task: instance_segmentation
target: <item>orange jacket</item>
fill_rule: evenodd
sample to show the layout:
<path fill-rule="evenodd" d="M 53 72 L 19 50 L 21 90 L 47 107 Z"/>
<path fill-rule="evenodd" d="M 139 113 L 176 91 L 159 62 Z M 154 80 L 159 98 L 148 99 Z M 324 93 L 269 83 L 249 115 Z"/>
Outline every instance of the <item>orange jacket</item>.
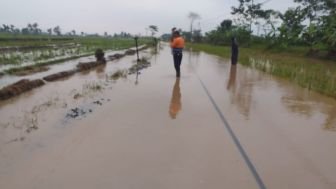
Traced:
<path fill-rule="evenodd" d="M 183 38 L 181 37 L 176 37 L 178 38 L 174 38 L 174 39 L 170 44 L 171 48 L 178 48 L 183 49 L 185 45 L 185 42 Z"/>

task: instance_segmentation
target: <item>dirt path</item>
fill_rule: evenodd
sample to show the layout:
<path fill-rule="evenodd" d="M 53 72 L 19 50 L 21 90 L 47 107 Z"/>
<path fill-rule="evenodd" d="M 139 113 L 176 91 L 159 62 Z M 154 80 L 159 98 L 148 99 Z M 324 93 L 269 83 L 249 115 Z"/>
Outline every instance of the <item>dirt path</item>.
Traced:
<path fill-rule="evenodd" d="M 57 81 L 0 104 L 0 187 L 6 189 L 29 188 L 116 188 L 120 189 L 141 188 L 149 189 L 225 188 L 245 189 L 260 188 L 331 189 L 336 188 L 335 169 L 336 147 L 336 101 L 304 90 L 280 79 L 241 66 L 231 67 L 227 60 L 197 52 L 185 52 L 183 59 L 182 76 L 180 80 L 175 80 L 170 50 L 165 46 L 157 55 L 153 55 L 151 59 L 152 66 L 138 74 L 112 82 L 107 78 L 116 70 L 129 67 L 135 57 L 126 57 L 116 62 L 109 62 L 106 67 L 75 75 L 63 81 Z M 141 56 L 150 56 L 150 52 L 144 52 Z"/>

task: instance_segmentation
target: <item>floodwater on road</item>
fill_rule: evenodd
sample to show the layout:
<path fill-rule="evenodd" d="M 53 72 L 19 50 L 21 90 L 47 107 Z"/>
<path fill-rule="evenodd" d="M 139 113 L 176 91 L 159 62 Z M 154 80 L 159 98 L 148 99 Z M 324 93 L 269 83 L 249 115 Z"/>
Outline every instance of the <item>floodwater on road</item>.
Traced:
<path fill-rule="evenodd" d="M 127 56 L 115 62 L 109 62 L 106 66 L 83 73 L 78 73 L 68 79 L 49 83 L 44 86 L 7 101 L 0 102 L 0 186 L 5 189 L 24 188 L 117 188 L 121 189 L 140 188 L 194 189 L 199 188 L 259 188 L 332 189 L 336 187 L 336 100 L 301 88 L 289 82 L 240 65 L 231 66 L 229 60 L 224 59 L 201 52 L 185 51 L 182 63 L 182 77 L 176 80 L 169 46 L 163 45 L 156 55 L 147 50 L 140 55 L 150 57 L 151 66 L 140 73 L 114 81 L 108 78 L 114 71 L 128 67 L 133 64 L 136 57 Z"/>

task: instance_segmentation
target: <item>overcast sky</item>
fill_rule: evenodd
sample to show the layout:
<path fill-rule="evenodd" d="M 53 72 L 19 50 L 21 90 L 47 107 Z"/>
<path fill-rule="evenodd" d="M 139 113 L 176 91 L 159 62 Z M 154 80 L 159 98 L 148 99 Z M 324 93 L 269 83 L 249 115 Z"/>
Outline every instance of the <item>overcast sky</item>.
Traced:
<path fill-rule="evenodd" d="M 170 28 L 174 26 L 187 30 L 189 27 L 189 21 L 186 15 L 191 11 L 196 12 L 201 15 L 202 19 L 194 24 L 196 28 L 200 27 L 203 31 L 207 31 L 216 27 L 223 19 L 232 18 L 231 13 L 231 6 L 238 6 L 238 0 L 0 0 L 0 24 L 13 24 L 20 28 L 24 27 L 29 23 L 37 22 L 43 30 L 58 25 L 61 27 L 63 33 L 74 29 L 78 32 L 97 33 L 101 34 L 106 31 L 111 34 L 122 31 L 126 31 L 135 34 L 146 34 L 145 28 L 149 25 L 158 25 L 160 34 L 170 32 Z M 265 8 L 271 8 L 276 10 L 283 11 L 290 7 L 294 6 L 293 0 L 270 0 L 265 6 Z"/>

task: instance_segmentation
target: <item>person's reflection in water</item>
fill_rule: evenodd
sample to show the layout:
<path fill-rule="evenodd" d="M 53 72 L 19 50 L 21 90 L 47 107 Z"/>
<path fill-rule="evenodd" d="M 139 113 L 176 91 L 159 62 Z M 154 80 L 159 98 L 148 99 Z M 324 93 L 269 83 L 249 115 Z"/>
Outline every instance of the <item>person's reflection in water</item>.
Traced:
<path fill-rule="evenodd" d="M 176 78 L 176 79 L 173 90 L 172 97 L 169 109 L 169 112 L 170 116 L 172 119 L 176 119 L 177 114 L 181 111 L 182 107 L 181 99 L 180 84 L 180 78 Z"/>
<path fill-rule="evenodd" d="M 227 90 L 232 90 L 234 92 L 236 87 L 235 82 L 236 84 L 236 79 L 237 65 L 231 65 L 230 71 L 230 75 L 229 80 L 227 86 Z"/>

